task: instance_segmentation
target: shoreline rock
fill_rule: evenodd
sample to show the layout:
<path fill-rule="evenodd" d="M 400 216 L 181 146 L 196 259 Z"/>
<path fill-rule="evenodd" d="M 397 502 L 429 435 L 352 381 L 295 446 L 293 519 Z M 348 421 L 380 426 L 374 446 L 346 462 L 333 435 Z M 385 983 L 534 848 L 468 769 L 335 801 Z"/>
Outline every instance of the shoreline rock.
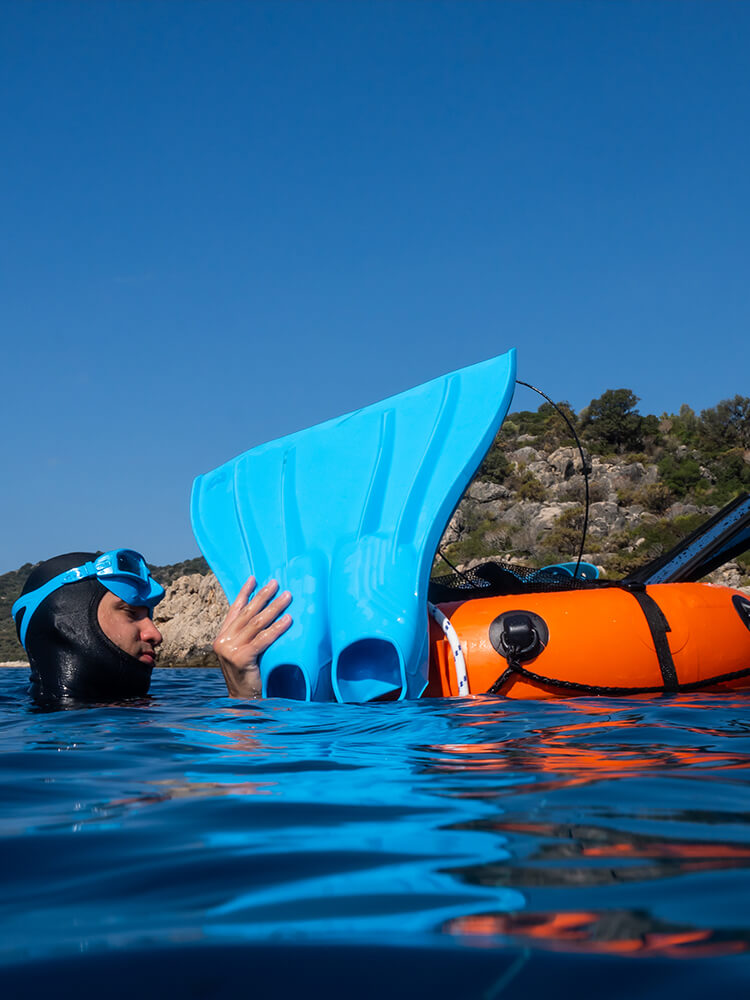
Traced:
<path fill-rule="evenodd" d="M 166 588 L 165 597 L 155 610 L 154 622 L 162 633 L 164 640 L 159 653 L 159 660 L 178 666 L 219 666 L 218 660 L 213 651 L 212 644 L 228 611 L 228 603 L 215 575 L 194 573 L 180 577 Z"/>

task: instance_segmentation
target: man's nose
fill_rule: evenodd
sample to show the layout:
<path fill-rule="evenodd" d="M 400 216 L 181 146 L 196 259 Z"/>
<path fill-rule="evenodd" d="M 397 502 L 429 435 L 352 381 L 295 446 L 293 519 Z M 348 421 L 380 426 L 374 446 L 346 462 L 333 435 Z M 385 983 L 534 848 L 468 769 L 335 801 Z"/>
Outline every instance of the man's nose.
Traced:
<path fill-rule="evenodd" d="M 158 645 L 162 643 L 163 637 L 161 633 L 150 618 L 146 618 L 141 633 L 142 640 L 143 639 L 150 642 L 154 645 Z"/>

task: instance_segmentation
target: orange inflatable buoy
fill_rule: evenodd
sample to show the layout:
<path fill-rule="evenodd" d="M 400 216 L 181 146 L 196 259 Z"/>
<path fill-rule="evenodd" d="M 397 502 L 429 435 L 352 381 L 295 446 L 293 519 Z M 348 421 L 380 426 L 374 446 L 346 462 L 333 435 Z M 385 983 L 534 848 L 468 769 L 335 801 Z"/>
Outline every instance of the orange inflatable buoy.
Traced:
<path fill-rule="evenodd" d="M 619 695 L 750 687 L 750 597 L 730 588 L 699 583 L 673 583 L 648 586 L 606 586 L 598 588 L 497 596 L 443 604 L 432 610 L 430 682 L 426 694 L 436 696 L 490 693 L 516 698 L 550 698 L 584 694 Z"/>

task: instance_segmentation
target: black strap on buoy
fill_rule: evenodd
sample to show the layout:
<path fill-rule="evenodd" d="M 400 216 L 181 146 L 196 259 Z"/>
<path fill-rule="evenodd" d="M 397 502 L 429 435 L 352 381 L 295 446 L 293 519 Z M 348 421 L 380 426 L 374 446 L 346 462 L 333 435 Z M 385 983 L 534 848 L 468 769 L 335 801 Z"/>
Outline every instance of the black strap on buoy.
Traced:
<path fill-rule="evenodd" d="M 679 689 L 679 683 L 676 669 L 666 634 L 671 631 L 667 618 L 653 597 L 648 594 L 644 585 L 631 585 L 623 587 L 636 599 L 647 621 L 655 649 L 664 685 L 664 691 L 675 691 Z"/>

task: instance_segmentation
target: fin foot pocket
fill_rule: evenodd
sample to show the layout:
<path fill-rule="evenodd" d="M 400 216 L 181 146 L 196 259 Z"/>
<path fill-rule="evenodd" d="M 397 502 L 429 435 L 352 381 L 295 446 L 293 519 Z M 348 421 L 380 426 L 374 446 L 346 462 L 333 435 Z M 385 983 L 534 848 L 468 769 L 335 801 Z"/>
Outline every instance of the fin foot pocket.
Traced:
<path fill-rule="evenodd" d="M 400 697 L 404 694 L 402 657 L 393 643 L 386 639 L 374 638 L 361 638 L 344 647 L 339 653 L 334 671 L 333 687 L 338 700 L 343 702 L 371 700 L 393 692 L 398 692 Z"/>
<path fill-rule="evenodd" d="M 304 701 L 308 700 L 310 692 L 309 683 L 302 669 L 295 664 L 279 664 L 271 669 L 266 675 L 265 682 L 265 697 L 278 697 Z"/>

